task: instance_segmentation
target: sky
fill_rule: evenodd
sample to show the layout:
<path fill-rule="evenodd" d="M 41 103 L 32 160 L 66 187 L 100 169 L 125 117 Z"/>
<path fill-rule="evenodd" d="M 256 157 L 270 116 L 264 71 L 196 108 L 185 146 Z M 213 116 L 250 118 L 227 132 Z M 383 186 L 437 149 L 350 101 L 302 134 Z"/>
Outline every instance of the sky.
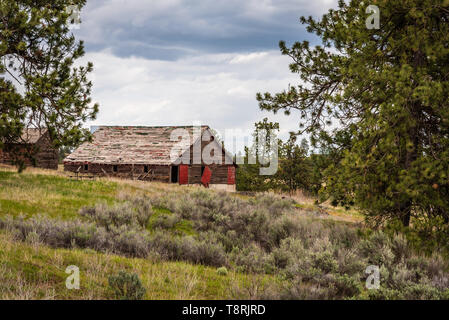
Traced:
<path fill-rule="evenodd" d="M 281 55 L 278 46 L 279 40 L 285 40 L 289 44 L 305 40 L 318 43 L 316 38 L 306 32 L 305 28 L 299 21 L 300 16 L 320 16 L 336 6 L 338 0 L 107 0 L 89 0 L 81 13 L 81 22 L 79 29 L 73 30 L 77 38 L 85 41 L 86 53 L 81 62 L 94 62 L 94 71 L 91 76 L 94 85 L 92 99 L 100 104 L 100 111 L 96 120 L 86 125 L 141 125 L 145 126 L 206 124 L 221 133 L 227 130 L 253 130 L 255 122 L 260 121 L 265 117 L 280 123 L 280 138 L 287 138 L 288 132 L 298 130 L 299 116 L 294 113 L 288 116 L 260 111 L 255 97 L 257 92 L 279 92 L 291 85 L 298 84 L 299 76 L 289 72 L 290 58 Z"/>

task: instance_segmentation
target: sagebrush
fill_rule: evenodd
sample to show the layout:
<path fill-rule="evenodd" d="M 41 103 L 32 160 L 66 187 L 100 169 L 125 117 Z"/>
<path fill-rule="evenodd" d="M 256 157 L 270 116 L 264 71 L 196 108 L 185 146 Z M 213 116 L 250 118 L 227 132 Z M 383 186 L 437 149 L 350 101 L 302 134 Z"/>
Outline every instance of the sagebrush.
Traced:
<path fill-rule="evenodd" d="M 267 289 L 258 296 L 262 298 L 305 299 L 343 299 L 347 298 L 376 299 L 445 299 L 449 297 L 449 277 L 447 261 L 439 254 L 427 255 L 417 252 L 401 234 L 388 234 L 337 221 L 309 216 L 294 206 L 292 201 L 266 195 L 261 195 L 245 200 L 222 193 L 199 190 L 180 194 L 168 194 L 162 197 L 132 199 L 113 207 L 102 204 L 81 210 L 79 219 L 64 222 L 40 217 L 27 220 L 22 218 L 8 218 L 1 220 L 0 225 L 13 231 L 18 239 L 25 240 L 31 236 L 39 241 L 54 247 L 76 247 L 87 248 L 135 257 L 148 257 L 167 260 L 180 260 L 217 267 L 231 268 L 243 272 L 273 274 L 289 284 L 280 289 Z M 370 264 L 379 266 L 381 273 L 381 290 L 365 290 L 365 270 Z M 194 233 L 189 235 L 175 232 L 173 226 L 182 221 L 189 221 Z"/>

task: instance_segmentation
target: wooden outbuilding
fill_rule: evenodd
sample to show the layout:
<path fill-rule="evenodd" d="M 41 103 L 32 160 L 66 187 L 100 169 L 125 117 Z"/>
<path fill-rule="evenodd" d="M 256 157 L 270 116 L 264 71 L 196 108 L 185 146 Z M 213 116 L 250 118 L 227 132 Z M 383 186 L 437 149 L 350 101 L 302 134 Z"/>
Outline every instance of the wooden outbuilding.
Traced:
<path fill-rule="evenodd" d="M 236 165 L 232 157 L 216 139 L 208 126 L 195 127 L 183 126 L 151 127 L 133 126 L 100 126 L 93 132 L 93 139 L 91 143 L 84 143 L 71 154 L 64 159 L 64 170 L 69 172 L 147 181 L 155 181 L 185 185 L 201 184 L 212 188 L 230 191 L 235 191 L 235 183 Z"/>
<path fill-rule="evenodd" d="M 58 149 L 53 146 L 48 130 L 45 129 L 29 128 L 24 130 L 20 138 L 16 141 L 12 143 L 3 143 L 3 145 L 0 149 L 0 164 L 16 165 L 22 161 L 25 166 L 30 166 L 48 169 L 58 170 L 58 160 L 59 154 Z"/>

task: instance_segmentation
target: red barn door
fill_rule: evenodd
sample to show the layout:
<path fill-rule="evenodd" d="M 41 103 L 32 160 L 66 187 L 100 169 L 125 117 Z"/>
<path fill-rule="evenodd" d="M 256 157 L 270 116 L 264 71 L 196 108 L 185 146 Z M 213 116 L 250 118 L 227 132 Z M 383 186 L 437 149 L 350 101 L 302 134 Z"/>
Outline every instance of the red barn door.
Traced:
<path fill-rule="evenodd" d="M 188 184 L 188 165 L 180 165 L 179 168 L 179 183 L 180 185 L 184 185 Z"/>
<path fill-rule="evenodd" d="M 235 183 L 235 167 L 233 166 L 229 166 L 228 169 L 228 185 L 234 185 Z"/>
<path fill-rule="evenodd" d="M 211 180 L 211 177 L 212 173 L 210 169 L 206 166 L 203 173 L 201 180 L 201 183 L 207 188 L 208 188 Z"/>

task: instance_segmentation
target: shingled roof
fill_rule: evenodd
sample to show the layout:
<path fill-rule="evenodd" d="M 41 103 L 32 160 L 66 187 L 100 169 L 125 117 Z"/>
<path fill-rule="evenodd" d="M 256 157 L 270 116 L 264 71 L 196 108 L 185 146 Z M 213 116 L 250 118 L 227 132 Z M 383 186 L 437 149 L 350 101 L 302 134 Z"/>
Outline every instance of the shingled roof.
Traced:
<path fill-rule="evenodd" d="M 22 132 L 21 136 L 14 141 L 13 143 L 20 144 L 34 144 L 38 142 L 41 138 L 43 136 L 47 133 L 47 129 L 29 128 L 25 128 Z M 1 140 L 5 143 L 6 143 L 9 141 L 5 139 Z"/>
<path fill-rule="evenodd" d="M 172 149 L 179 158 L 194 142 L 194 130 L 192 126 L 143 127 L 127 126 L 101 126 L 94 132 L 92 143 L 84 143 L 71 154 L 63 160 L 66 163 L 87 163 L 110 164 L 137 164 L 160 165 L 169 165 L 173 162 L 171 158 Z M 187 141 L 183 144 L 178 141 L 171 141 L 171 135 L 174 129 L 185 129 L 190 135 L 190 141 Z M 210 127 L 207 126 L 201 126 L 201 134 Z"/>
<path fill-rule="evenodd" d="M 47 129 L 28 128 L 23 130 L 22 135 L 20 141 L 22 141 L 29 144 L 33 144 L 37 143 L 42 136 L 47 133 Z"/>

